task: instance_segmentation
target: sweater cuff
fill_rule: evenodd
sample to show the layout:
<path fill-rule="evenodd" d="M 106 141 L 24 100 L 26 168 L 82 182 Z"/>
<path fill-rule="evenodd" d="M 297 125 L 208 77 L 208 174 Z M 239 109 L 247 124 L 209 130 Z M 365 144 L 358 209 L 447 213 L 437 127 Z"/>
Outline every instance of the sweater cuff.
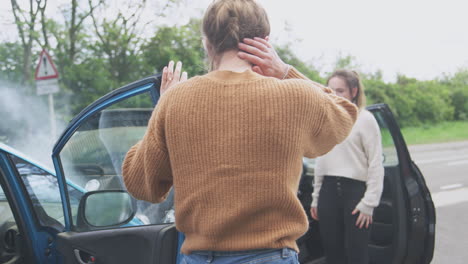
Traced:
<path fill-rule="evenodd" d="M 318 199 L 313 199 L 311 205 L 312 208 L 315 207 L 315 209 L 318 205 Z"/>
<path fill-rule="evenodd" d="M 290 66 L 288 72 L 285 77 L 284 79 L 304 79 L 308 80 L 309 79 L 292 66 Z"/>
<path fill-rule="evenodd" d="M 365 205 L 361 200 L 361 203 L 360 201 L 356 207 L 356 209 L 357 209 L 361 212 L 366 214 L 372 216 L 373 214 L 374 207 L 369 206 Z"/>

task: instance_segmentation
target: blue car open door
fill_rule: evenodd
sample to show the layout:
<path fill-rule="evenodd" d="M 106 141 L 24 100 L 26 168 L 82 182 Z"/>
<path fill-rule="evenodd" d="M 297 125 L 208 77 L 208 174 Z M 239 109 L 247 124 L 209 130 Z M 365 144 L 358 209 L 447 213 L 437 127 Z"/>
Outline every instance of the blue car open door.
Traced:
<path fill-rule="evenodd" d="M 58 179 L 63 202 L 65 231 L 57 235 L 57 250 L 63 257 L 63 263 L 110 263 L 114 264 L 125 263 L 177 263 L 180 240 L 174 224 L 173 194 L 171 193 L 165 203 L 155 204 L 136 200 L 127 193 L 123 183 L 121 165 L 128 149 L 143 137 L 150 117 L 159 97 L 160 79 L 156 76 L 144 79 L 115 90 L 90 105 L 72 120 L 54 147 L 52 156 Z M 72 199 L 67 187 L 72 182 L 82 193 L 79 199 Z"/>

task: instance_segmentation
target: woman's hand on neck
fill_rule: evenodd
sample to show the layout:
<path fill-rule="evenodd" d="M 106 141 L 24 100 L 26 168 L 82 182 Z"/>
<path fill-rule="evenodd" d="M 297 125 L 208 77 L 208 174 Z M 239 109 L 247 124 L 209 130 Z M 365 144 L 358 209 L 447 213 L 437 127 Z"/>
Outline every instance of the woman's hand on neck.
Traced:
<path fill-rule="evenodd" d="M 247 61 L 239 58 L 237 54 L 238 54 L 238 50 L 231 50 L 225 52 L 220 55 L 217 64 L 216 70 L 226 71 L 239 72 L 243 72 L 247 70 L 251 70 L 252 68 L 252 64 L 251 64 Z"/>

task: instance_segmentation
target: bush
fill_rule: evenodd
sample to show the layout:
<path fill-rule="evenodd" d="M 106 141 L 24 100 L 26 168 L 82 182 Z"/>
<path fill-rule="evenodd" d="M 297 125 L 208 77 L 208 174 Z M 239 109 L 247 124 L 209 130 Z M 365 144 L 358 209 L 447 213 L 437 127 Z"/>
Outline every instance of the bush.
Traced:
<path fill-rule="evenodd" d="M 439 81 L 421 81 L 403 76 L 399 76 L 396 84 L 387 84 L 380 80 L 369 80 L 365 81 L 366 91 L 369 103 L 384 103 L 388 104 L 394 113 L 396 118 L 401 126 L 416 126 L 424 124 L 431 124 L 443 121 L 449 121 L 454 119 L 455 106 L 452 104 L 453 98 L 453 94 L 448 86 Z"/>

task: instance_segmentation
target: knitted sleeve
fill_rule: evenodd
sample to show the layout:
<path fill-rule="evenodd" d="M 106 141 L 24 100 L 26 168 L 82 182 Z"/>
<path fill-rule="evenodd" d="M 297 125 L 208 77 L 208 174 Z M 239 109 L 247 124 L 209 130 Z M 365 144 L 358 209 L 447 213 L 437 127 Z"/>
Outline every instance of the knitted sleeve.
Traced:
<path fill-rule="evenodd" d="M 302 79 L 307 81 L 301 83 L 306 85 L 308 92 L 304 94 L 305 102 L 304 102 L 306 110 L 304 114 L 308 117 L 307 130 L 308 134 L 305 145 L 305 156 L 311 158 L 323 155 L 327 153 L 336 145 L 346 139 L 352 128 L 357 118 L 358 110 L 356 106 L 348 100 L 335 95 L 331 89 L 309 79 L 293 67 L 291 67 L 285 79 Z"/>
<path fill-rule="evenodd" d="M 128 192 L 137 199 L 157 203 L 161 202 L 165 200 L 173 183 L 172 171 L 167 148 L 166 147 L 164 129 L 164 123 L 166 106 L 164 96 L 162 96 L 151 117 L 148 124 L 148 128 L 142 140 L 132 147 L 131 147 L 126 156 L 122 165 L 123 179 Z"/>
<path fill-rule="evenodd" d="M 308 155 L 321 156 L 329 152 L 332 148 L 346 139 L 350 132 L 357 118 L 358 110 L 356 106 L 346 99 L 336 96 L 331 89 L 323 87 L 322 97 L 319 104 L 321 105 L 317 112 L 318 112 L 315 124 L 311 124 L 310 145 L 307 152 Z"/>
<path fill-rule="evenodd" d="M 373 209 L 379 205 L 381 196 L 383 190 L 384 172 L 382 157 L 383 157 L 382 152 L 381 136 L 380 129 L 377 122 L 371 113 L 366 112 L 366 119 L 363 127 L 365 132 L 366 137 L 362 139 L 365 153 L 367 157 L 368 171 L 366 186 L 366 191 L 363 198 L 356 207 L 360 211 L 369 215 L 373 215 Z"/>

